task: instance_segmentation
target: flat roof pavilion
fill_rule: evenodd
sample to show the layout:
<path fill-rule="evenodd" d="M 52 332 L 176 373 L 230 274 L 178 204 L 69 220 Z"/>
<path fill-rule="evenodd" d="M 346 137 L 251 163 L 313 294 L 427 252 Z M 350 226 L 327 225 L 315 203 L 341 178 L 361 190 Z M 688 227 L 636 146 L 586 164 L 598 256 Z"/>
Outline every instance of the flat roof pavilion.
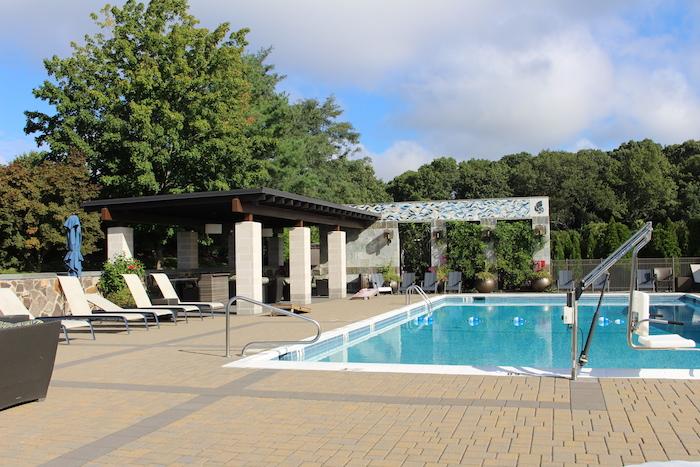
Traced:
<path fill-rule="evenodd" d="M 289 234 L 289 272 L 290 298 L 294 303 L 307 304 L 311 301 L 310 225 L 324 226 L 327 233 L 322 241 L 322 248 L 327 253 L 328 275 L 328 295 L 332 298 L 345 298 L 347 285 L 346 258 L 346 229 L 363 230 L 380 219 L 379 214 L 356 208 L 268 188 L 256 188 L 225 191 L 202 192 L 94 200 L 83 203 L 82 207 L 87 211 L 99 211 L 103 222 L 107 223 L 107 257 L 111 259 L 119 255 L 134 256 L 133 229 L 128 224 L 156 224 L 184 227 L 177 235 L 177 267 L 181 270 L 195 270 L 199 267 L 198 252 L 198 232 L 225 234 L 228 240 L 229 266 L 235 266 L 236 295 L 263 301 L 262 281 L 263 277 L 263 241 L 267 246 L 266 270 L 275 270 L 284 264 L 283 240 L 279 233 L 282 227 L 291 227 Z M 203 301 L 228 301 L 228 275 L 219 286 L 211 286 L 220 296 L 207 296 Z M 263 312 L 261 307 L 240 302 L 237 307 L 237 313 L 250 314 Z M 263 237 L 263 226 L 273 231 Z"/>
<path fill-rule="evenodd" d="M 94 200 L 83 203 L 82 207 L 87 211 L 100 211 L 102 220 L 118 223 L 152 224 L 192 226 L 208 223 L 228 223 L 249 220 L 258 221 L 269 227 L 285 227 L 299 225 L 300 221 L 306 224 L 316 224 L 363 229 L 379 219 L 380 215 L 364 210 L 268 188 L 256 188 L 225 191 L 202 192 Z"/>

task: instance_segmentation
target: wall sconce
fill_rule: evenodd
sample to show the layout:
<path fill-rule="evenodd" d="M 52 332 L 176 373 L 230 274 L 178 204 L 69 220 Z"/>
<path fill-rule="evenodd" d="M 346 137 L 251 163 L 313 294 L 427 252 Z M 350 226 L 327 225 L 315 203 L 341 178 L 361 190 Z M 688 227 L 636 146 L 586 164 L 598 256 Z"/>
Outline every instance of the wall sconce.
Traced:
<path fill-rule="evenodd" d="M 439 240 L 443 239 L 445 235 L 443 231 L 441 230 L 437 230 L 436 232 L 435 230 L 434 236 L 435 240 Z"/>
<path fill-rule="evenodd" d="M 546 226 L 544 225 L 538 224 L 540 225 L 535 225 L 533 228 L 535 234 L 540 237 L 545 235 L 546 231 Z"/>
<path fill-rule="evenodd" d="M 393 239 L 393 232 L 390 230 L 386 230 L 383 235 L 385 240 L 387 244 L 390 244 Z"/>
<path fill-rule="evenodd" d="M 482 233 L 482 240 L 488 241 L 491 239 L 492 235 L 493 232 L 491 228 L 483 228 Z"/>

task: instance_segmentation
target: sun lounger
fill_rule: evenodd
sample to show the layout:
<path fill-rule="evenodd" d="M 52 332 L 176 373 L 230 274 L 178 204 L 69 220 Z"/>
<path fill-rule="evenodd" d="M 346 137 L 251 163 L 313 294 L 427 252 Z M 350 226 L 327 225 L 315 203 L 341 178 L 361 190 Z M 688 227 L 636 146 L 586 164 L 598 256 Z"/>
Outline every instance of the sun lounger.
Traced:
<path fill-rule="evenodd" d="M 362 299 L 367 300 L 372 297 L 378 295 L 378 290 L 373 288 L 362 288 L 364 289 L 360 289 L 357 293 L 353 295 L 350 299 Z"/>
<path fill-rule="evenodd" d="M 210 311 L 212 318 L 214 311 L 224 311 L 224 304 L 219 302 L 182 302 L 179 298 L 167 275 L 163 273 L 152 273 L 151 275 L 161 292 L 164 298 L 170 300 L 176 300 L 178 305 L 190 305 L 198 307 L 203 311 Z"/>
<path fill-rule="evenodd" d="M 572 271 L 568 270 L 558 270 L 557 289 L 560 290 L 570 290 L 574 288 L 574 279 Z"/>
<path fill-rule="evenodd" d="M 421 288 L 426 292 L 430 292 L 437 293 L 438 285 L 439 283 L 437 279 L 436 273 L 432 272 L 426 272 L 424 275 L 424 279 L 421 284 Z"/>
<path fill-rule="evenodd" d="M 128 311 L 99 294 L 91 293 L 86 295 L 87 300 L 93 305 L 97 307 L 104 312 L 122 313 Z M 139 309 L 138 313 L 151 313 L 158 327 L 160 327 L 160 317 L 165 316 L 171 318 L 174 323 L 177 324 L 177 313 L 175 310 L 167 309 L 157 309 Z"/>
<path fill-rule="evenodd" d="M 11 289 L 5 288 L 0 290 L 0 315 L 7 316 L 17 315 L 26 316 L 32 320 L 36 319 L 29 311 Z M 89 328 L 94 341 L 95 335 L 93 327 L 89 319 L 67 319 L 63 317 L 42 317 L 40 321 L 60 321 L 61 328 L 67 344 L 70 344 L 70 339 L 68 333 L 68 329 Z"/>
<path fill-rule="evenodd" d="M 384 278 L 382 273 L 373 273 L 371 276 L 372 287 L 378 291 L 378 293 L 388 293 L 393 294 L 393 289 L 388 286 L 384 287 Z"/>
<path fill-rule="evenodd" d="M 404 272 L 401 276 L 401 283 L 399 287 L 399 293 L 404 293 L 411 286 L 415 284 L 416 277 L 415 273 L 411 272 Z"/>
<path fill-rule="evenodd" d="M 641 269 L 637 271 L 636 284 L 638 290 L 655 290 L 655 283 L 654 276 L 651 269 Z"/>
<path fill-rule="evenodd" d="M 445 285 L 444 292 L 446 293 L 452 291 L 459 293 L 461 293 L 462 285 L 462 273 L 458 271 L 451 271 L 448 275 L 448 279 Z"/>
<path fill-rule="evenodd" d="M 201 309 L 195 306 L 178 304 L 179 305 L 153 305 L 141 280 L 136 274 L 122 274 L 123 277 L 138 309 L 169 309 L 183 312 L 186 322 L 188 319 L 188 312 L 197 312 L 203 320 L 203 317 Z"/>
<path fill-rule="evenodd" d="M 690 268 L 694 283 L 696 284 L 700 284 L 700 264 L 692 264 L 691 263 Z"/>
<path fill-rule="evenodd" d="M 66 301 L 67 309 L 70 310 L 72 316 L 82 319 L 86 317 L 90 317 L 94 320 L 107 321 L 122 321 L 128 333 L 130 332 L 129 325 L 129 321 L 143 321 L 147 330 L 148 328 L 148 318 L 142 313 L 137 310 L 125 310 L 119 313 L 94 313 L 88 301 L 78 278 L 73 276 L 58 276 L 59 283 Z"/>

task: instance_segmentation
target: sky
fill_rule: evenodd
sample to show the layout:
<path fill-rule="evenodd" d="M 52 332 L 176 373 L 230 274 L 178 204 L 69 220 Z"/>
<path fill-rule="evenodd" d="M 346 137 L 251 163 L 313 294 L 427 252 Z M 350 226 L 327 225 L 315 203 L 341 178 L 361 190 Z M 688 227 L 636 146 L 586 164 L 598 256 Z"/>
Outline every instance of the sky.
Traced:
<path fill-rule="evenodd" d="M 208 28 L 227 21 L 235 29 L 249 27 L 250 50 L 273 47 L 269 60 L 287 79 L 279 86 L 294 99 L 335 97 L 345 112 L 341 118 L 351 122 L 361 135 L 361 155 L 371 158 L 378 176 L 386 180 L 440 156 L 495 159 L 512 152 L 593 148 L 611 149 L 628 140 L 649 138 L 666 145 L 700 137 L 700 4 L 690 1 L 608 1 L 388 0 L 190 0 L 192 14 Z M 100 9 L 104 2 L 88 0 L 0 0 L 0 161 L 7 162 L 19 154 L 36 148 L 32 136 L 24 135 L 24 110 L 52 111 L 47 104 L 34 98 L 31 91 L 47 78 L 42 62 L 45 57 L 70 55 L 70 43 L 97 29 L 88 15 Z"/>

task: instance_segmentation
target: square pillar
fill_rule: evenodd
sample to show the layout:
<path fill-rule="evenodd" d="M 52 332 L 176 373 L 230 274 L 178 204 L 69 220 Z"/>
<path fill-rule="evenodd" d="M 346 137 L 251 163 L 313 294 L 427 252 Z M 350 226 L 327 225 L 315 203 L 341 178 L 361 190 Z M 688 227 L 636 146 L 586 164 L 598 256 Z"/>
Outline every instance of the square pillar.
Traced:
<path fill-rule="evenodd" d="M 236 279 L 236 295 L 253 299 L 259 301 L 263 301 L 262 286 L 262 226 L 259 222 L 246 221 L 235 224 L 235 257 Z M 236 303 L 237 314 L 244 315 L 258 314 L 262 313 L 262 307 L 241 301 Z"/>
<path fill-rule="evenodd" d="M 430 240 L 431 256 L 431 266 L 436 267 L 445 263 L 445 259 L 447 252 L 447 244 L 445 236 L 446 232 L 446 222 L 442 220 L 433 220 L 431 223 L 431 236 Z M 436 237 L 440 235 L 440 240 Z"/>
<path fill-rule="evenodd" d="M 347 285 L 346 250 L 346 233 L 343 231 L 330 231 L 327 237 L 328 278 L 329 282 L 329 299 L 341 299 L 346 297 Z"/>
<path fill-rule="evenodd" d="M 122 255 L 128 258 L 133 258 L 134 246 L 133 233 L 133 229 L 128 227 L 109 227 L 107 230 L 107 259 L 111 261 L 118 256 Z"/>
<path fill-rule="evenodd" d="M 198 233 L 194 231 L 179 231 L 177 234 L 177 269 L 195 269 L 199 267 L 198 258 Z"/>
<path fill-rule="evenodd" d="M 290 294 L 290 299 L 293 303 L 302 304 L 307 304 L 311 303 L 311 283 L 310 230 L 308 227 L 293 227 L 289 232 Z"/>
<path fill-rule="evenodd" d="M 233 270 L 235 270 L 235 229 L 232 225 L 230 229 L 227 233 L 227 260 L 229 267 Z"/>

